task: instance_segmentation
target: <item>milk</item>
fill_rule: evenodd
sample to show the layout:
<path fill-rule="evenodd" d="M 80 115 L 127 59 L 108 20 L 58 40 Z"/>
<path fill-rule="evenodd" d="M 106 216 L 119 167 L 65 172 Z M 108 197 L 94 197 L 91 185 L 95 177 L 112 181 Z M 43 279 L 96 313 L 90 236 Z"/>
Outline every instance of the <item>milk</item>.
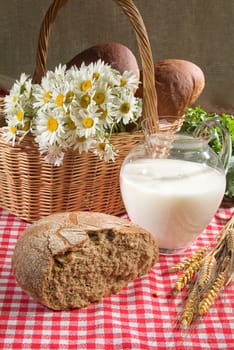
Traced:
<path fill-rule="evenodd" d="M 226 179 L 224 172 L 218 171 L 212 168 L 202 164 L 189 161 L 170 159 L 141 159 L 126 164 L 122 167 L 120 175 L 120 184 L 122 196 L 128 215 L 133 222 L 143 227 L 152 233 L 156 238 L 161 251 L 183 249 L 197 237 L 205 228 L 211 220 L 222 200 L 225 191 Z"/>

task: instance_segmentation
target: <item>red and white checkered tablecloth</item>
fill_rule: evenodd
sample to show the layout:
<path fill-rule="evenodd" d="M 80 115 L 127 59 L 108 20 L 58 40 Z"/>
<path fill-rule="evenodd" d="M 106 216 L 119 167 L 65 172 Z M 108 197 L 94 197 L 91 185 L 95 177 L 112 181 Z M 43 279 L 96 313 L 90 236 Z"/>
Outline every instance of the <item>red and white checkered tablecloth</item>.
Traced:
<path fill-rule="evenodd" d="M 168 273 L 168 268 L 173 264 L 181 260 L 182 256 L 160 256 L 159 261 L 149 274 L 131 283 L 117 295 L 108 296 L 101 302 L 95 303 L 84 309 L 67 312 L 57 312 L 49 310 L 30 298 L 17 286 L 11 271 L 11 259 L 16 240 L 28 224 L 5 211 L 0 209 L 0 349 L 57 349 L 61 350 L 72 349 L 142 350 L 147 349 L 195 349 L 234 349 L 234 282 L 225 289 L 205 317 L 187 331 L 178 326 L 177 318 L 181 308 L 182 294 L 175 294 L 173 290 L 176 274 Z M 189 254 L 194 250 L 209 243 L 214 234 L 218 233 L 222 226 L 234 213 L 234 208 L 220 209 L 211 223 L 192 246 L 184 254 Z M 154 291 L 158 291 L 158 297 L 153 296 Z"/>

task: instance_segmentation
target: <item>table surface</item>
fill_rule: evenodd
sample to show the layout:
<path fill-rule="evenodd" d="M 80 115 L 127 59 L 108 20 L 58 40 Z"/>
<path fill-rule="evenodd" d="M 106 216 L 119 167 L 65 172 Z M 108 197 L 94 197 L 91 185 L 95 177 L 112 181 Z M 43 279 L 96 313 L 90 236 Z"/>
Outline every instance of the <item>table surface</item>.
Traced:
<path fill-rule="evenodd" d="M 169 267 L 191 253 L 196 249 L 208 244 L 233 214 L 234 208 L 230 207 L 218 211 L 212 221 L 191 247 L 182 255 L 165 256 L 161 255 L 158 262 L 152 269 L 149 274 L 132 282 L 118 294 L 107 296 L 103 301 L 92 304 L 85 309 L 75 310 L 68 312 L 51 311 L 33 300 L 17 285 L 11 271 L 11 259 L 16 241 L 28 224 L 4 210 L 0 209 L 0 349 L 99 349 L 118 350 L 167 349 L 234 349 L 234 281 L 223 290 L 206 316 L 188 330 L 183 329 L 178 323 L 178 317 L 182 307 L 183 295 L 174 293 L 174 285 L 177 274 L 168 273 Z M 153 295 L 155 291 L 159 294 L 157 298 Z"/>

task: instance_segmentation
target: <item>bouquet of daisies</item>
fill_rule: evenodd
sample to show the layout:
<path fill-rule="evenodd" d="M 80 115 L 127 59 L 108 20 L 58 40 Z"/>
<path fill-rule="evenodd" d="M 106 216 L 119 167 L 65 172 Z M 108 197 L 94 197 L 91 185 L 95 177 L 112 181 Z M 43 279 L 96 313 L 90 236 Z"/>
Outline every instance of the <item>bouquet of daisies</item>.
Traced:
<path fill-rule="evenodd" d="M 48 71 L 39 84 L 33 84 L 32 79 L 24 74 L 21 74 L 20 79 L 16 81 L 9 93 L 5 98 L 4 109 L 7 124 L 4 135 L 7 142 L 12 142 L 13 147 L 16 142 L 20 142 L 29 132 L 33 134 L 39 147 L 40 153 L 44 155 L 46 162 L 59 166 L 63 161 L 64 153 L 68 150 L 73 150 L 80 153 L 91 151 L 106 161 L 114 160 L 118 150 L 114 149 L 111 143 L 111 136 L 113 132 L 124 130 L 129 123 L 137 123 L 141 115 L 142 109 L 142 100 L 134 96 L 135 91 L 139 82 L 133 74 L 127 71 L 121 74 L 100 60 L 88 65 L 83 64 L 79 69 L 75 66 L 68 69 L 60 64 L 54 71 Z"/>

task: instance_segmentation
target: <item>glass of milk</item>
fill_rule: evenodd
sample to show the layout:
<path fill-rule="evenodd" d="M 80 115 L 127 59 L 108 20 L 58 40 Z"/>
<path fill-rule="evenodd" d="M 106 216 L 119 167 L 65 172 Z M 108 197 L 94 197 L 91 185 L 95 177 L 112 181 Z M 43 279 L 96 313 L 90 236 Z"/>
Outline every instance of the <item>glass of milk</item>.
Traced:
<path fill-rule="evenodd" d="M 125 159 L 122 165 L 120 173 L 120 186 L 122 198 L 128 215 L 131 221 L 143 227 L 152 233 L 156 239 L 161 253 L 166 254 L 172 254 L 179 253 L 189 246 L 208 225 L 220 205 L 224 195 L 226 183 L 226 170 L 231 152 L 231 144 L 230 135 L 223 129 L 223 148 L 219 156 L 208 146 L 209 138 L 194 137 L 178 134 L 159 133 L 152 135 L 147 134 L 144 142 L 138 144 Z M 200 136 L 203 129 L 199 131 Z"/>

